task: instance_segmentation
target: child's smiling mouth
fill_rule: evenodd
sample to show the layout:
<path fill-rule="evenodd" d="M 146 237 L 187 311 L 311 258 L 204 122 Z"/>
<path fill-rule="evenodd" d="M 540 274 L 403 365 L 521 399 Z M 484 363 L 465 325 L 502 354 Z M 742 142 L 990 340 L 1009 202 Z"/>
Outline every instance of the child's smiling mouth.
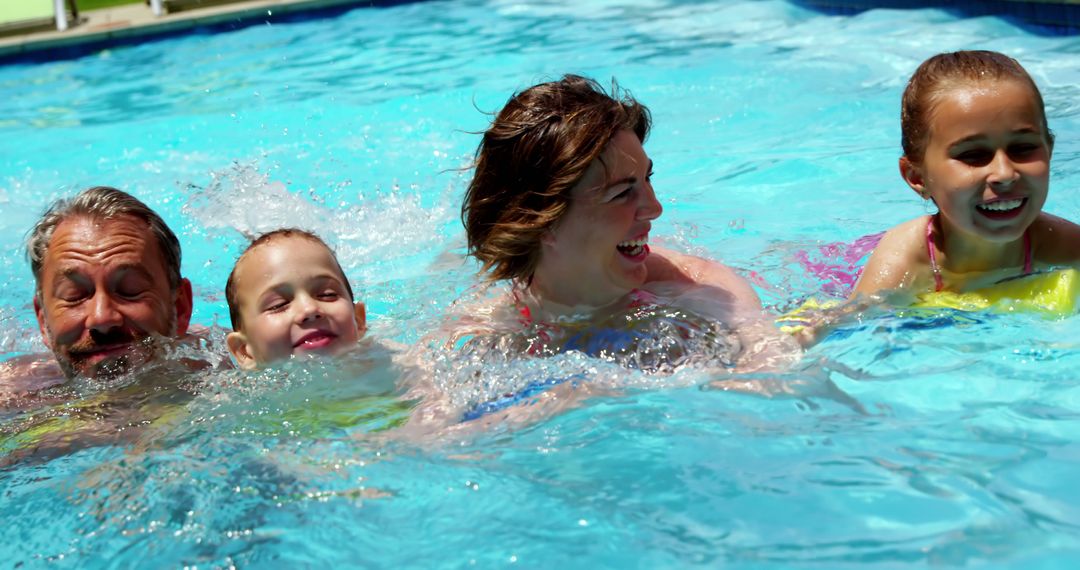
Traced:
<path fill-rule="evenodd" d="M 988 218 L 996 220 L 1004 220 L 1011 219 L 1019 215 L 1023 210 L 1027 202 L 1027 198 L 1014 198 L 1012 199 L 1003 199 L 977 204 L 975 208 L 980 214 Z"/>
<path fill-rule="evenodd" d="M 294 349 L 309 350 L 315 350 L 326 347 L 336 339 L 338 335 L 325 331 L 318 330 L 307 334 L 294 344 Z"/>

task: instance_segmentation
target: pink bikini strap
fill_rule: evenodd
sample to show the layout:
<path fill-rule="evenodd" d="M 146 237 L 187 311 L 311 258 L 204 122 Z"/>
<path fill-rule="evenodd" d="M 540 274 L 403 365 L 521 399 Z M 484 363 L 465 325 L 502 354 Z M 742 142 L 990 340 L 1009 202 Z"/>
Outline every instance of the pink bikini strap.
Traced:
<path fill-rule="evenodd" d="M 634 288 L 628 295 L 629 305 L 628 303 L 627 308 L 639 308 L 645 306 L 656 304 L 657 300 L 657 296 L 651 292 Z"/>
<path fill-rule="evenodd" d="M 933 242 L 933 226 L 934 216 L 930 216 L 926 229 L 927 250 L 929 257 L 931 269 L 934 277 L 935 287 L 935 292 L 939 292 L 943 290 L 944 286 L 940 268 L 937 262 L 935 250 Z"/>
<path fill-rule="evenodd" d="M 517 288 L 512 288 L 512 295 L 515 307 L 520 315 L 519 322 L 525 326 L 529 326 L 533 324 L 533 319 L 530 308 L 522 300 Z"/>
<path fill-rule="evenodd" d="M 1023 244 L 1025 252 L 1024 257 L 1024 274 L 1027 275 L 1033 273 L 1033 254 L 1031 241 L 1029 232 L 1030 226 L 1025 232 L 1023 236 Z"/>

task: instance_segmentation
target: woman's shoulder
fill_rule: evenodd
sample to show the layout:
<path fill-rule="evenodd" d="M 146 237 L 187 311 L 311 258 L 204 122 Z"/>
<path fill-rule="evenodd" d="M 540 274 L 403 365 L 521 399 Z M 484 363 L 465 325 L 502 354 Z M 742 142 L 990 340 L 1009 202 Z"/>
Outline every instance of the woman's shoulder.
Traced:
<path fill-rule="evenodd" d="M 1043 212 L 1032 225 L 1030 230 L 1036 259 L 1041 263 L 1052 264 L 1080 264 L 1080 226 L 1066 219 Z"/>
<path fill-rule="evenodd" d="M 738 303 L 760 308 L 760 301 L 749 282 L 730 267 L 718 261 L 658 247 L 652 249 L 647 262 L 649 283 L 658 283 L 667 282 L 722 289 Z"/>

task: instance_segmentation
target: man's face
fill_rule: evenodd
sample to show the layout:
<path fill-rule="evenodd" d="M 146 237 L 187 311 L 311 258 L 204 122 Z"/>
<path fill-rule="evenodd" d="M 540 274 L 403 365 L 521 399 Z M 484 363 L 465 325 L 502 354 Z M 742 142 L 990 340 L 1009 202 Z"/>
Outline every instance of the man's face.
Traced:
<path fill-rule="evenodd" d="M 186 332 L 191 313 L 191 286 L 185 279 L 177 291 L 171 291 L 163 256 L 147 224 L 136 217 L 121 216 L 106 220 L 78 217 L 68 218 L 57 226 L 50 241 L 40 275 L 40 295 L 35 300 L 35 311 L 44 340 L 69 378 L 77 374 L 89 377 L 107 376 L 122 373 L 149 360 L 153 355 L 152 335 L 177 336 Z"/>

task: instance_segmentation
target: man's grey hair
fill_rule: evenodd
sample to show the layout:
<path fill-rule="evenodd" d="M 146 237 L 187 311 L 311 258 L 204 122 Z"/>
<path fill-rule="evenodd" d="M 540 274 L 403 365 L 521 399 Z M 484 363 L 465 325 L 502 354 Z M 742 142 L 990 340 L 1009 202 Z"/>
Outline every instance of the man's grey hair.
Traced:
<path fill-rule="evenodd" d="M 106 220 L 124 216 L 131 216 L 145 221 L 154 237 L 162 254 L 171 290 L 175 291 L 180 285 L 181 248 L 178 239 L 160 216 L 139 200 L 127 193 L 112 187 L 96 186 L 84 190 L 74 197 L 58 200 L 49 207 L 32 229 L 27 239 L 27 253 L 36 284 L 36 294 L 40 294 L 41 272 L 54 231 L 62 222 L 70 218 L 83 217 L 100 220 Z"/>

